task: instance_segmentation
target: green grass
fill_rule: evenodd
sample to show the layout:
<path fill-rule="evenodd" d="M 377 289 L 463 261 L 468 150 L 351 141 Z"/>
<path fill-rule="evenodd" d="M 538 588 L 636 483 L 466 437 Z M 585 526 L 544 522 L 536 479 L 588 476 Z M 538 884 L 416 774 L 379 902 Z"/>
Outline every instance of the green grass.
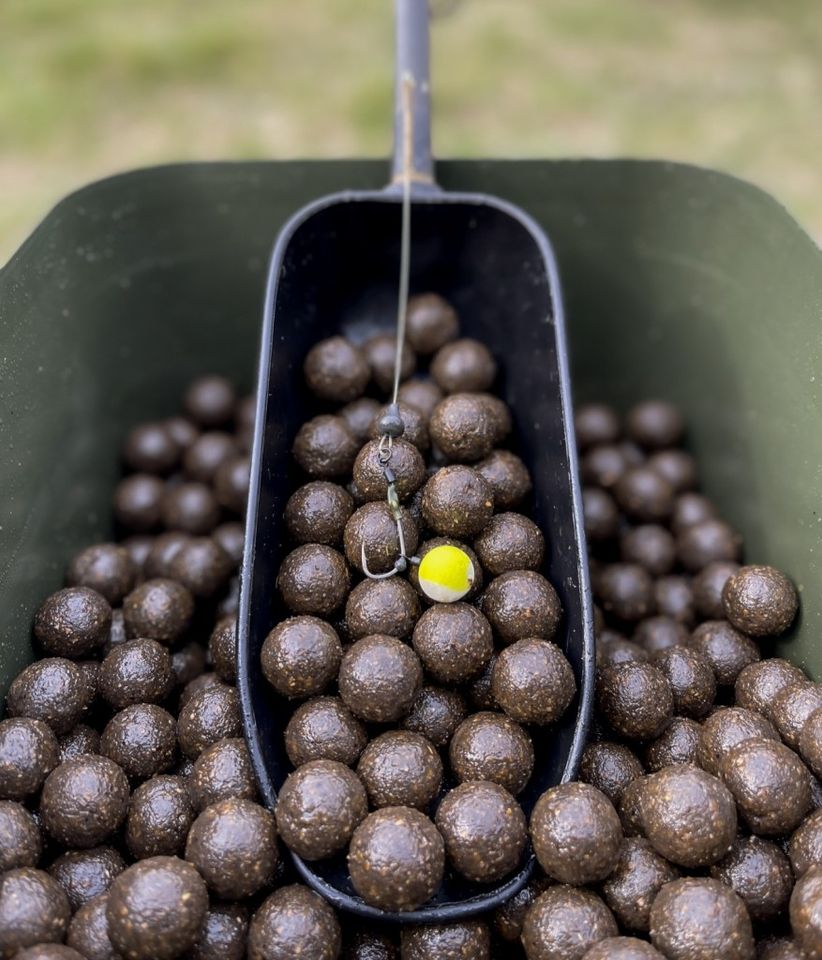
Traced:
<path fill-rule="evenodd" d="M 168 160 L 388 154 L 390 146 L 392 31 L 389 0 L 237 0 L 1 0 L 0 13 L 0 263 L 60 195 L 92 179 L 119 170 Z M 788 205 L 816 236 L 822 236 L 822 125 L 818 122 L 822 75 L 822 25 L 817 0 L 609 0 L 463 0 L 453 15 L 437 21 L 434 30 L 435 145 L 440 155 L 610 156 L 628 155 L 676 158 L 722 168 L 760 183 Z"/>

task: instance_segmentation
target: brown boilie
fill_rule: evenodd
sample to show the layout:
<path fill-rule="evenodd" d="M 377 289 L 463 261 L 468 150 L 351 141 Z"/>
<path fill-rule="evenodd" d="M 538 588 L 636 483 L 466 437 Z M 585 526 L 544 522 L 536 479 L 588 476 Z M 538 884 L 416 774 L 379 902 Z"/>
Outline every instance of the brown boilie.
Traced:
<path fill-rule="evenodd" d="M 368 815 L 354 831 L 348 853 L 348 867 L 354 889 L 369 904 L 388 911 L 406 911 L 415 909 L 430 899 L 439 887 L 444 872 L 445 852 L 443 838 L 431 820 L 418 810 L 408 807 L 397 806 L 382 808 Z"/>
<path fill-rule="evenodd" d="M 372 375 L 367 358 L 362 350 L 341 336 L 334 336 L 321 341 L 311 348 L 305 357 L 303 370 L 306 382 L 310 390 L 320 398 L 339 403 L 346 403 L 356 399 L 363 393 Z"/>
<path fill-rule="evenodd" d="M 277 579 L 277 586 L 285 604 L 294 614 L 309 614 L 326 618 L 343 606 L 350 588 L 350 572 L 344 556 L 333 548 L 319 544 L 305 544 L 291 551 L 282 562 Z"/>
<path fill-rule="evenodd" d="M 214 802 L 232 797 L 253 800 L 257 800 L 257 789 L 248 748 L 241 737 L 225 737 L 205 748 L 195 760 L 187 782 L 191 802 L 198 813 Z"/>
<path fill-rule="evenodd" d="M 122 768 L 108 758 L 97 755 L 87 755 L 60 764 L 47 777 L 42 790 L 39 809 L 44 829 L 56 840 L 70 848 L 88 848 L 98 845 L 113 833 L 125 819 L 130 795 L 128 780 Z"/>
<path fill-rule="evenodd" d="M 596 788 L 586 783 L 567 783 L 547 790 L 538 800 L 531 815 L 530 834 L 537 859 L 547 875 L 561 883 L 580 885 L 597 883 L 605 879 L 613 870 L 616 864 L 623 836 L 619 818 L 610 800 Z"/>
<path fill-rule="evenodd" d="M 71 911 L 67 897 L 57 882 L 45 872 L 31 867 L 19 867 L 0 874 L 0 956 L 3 960 L 16 956 L 29 946 L 46 943 L 60 943 L 64 939 L 69 922 Z"/>
<path fill-rule="evenodd" d="M 407 580 L 401 577 L 393 577 L 386 580 L 365 579 L 354 587 L 347 600 L 345 610 L 345 623 L 349 637 L 357 639 L 374 634 L 386 634 L 405 640 L 410 636 L 420 616 L 420 602 L 417 592 Z"/>
<path fill-rule="evenodd" d="M 195 759 L 209 746 L 224 738 L 238 737 L 242 735 L 242 728 L 238 694 L 234 688 L 221 683 L 217 683 L 203 689 L 193 696 L 180 711 L 177 722 L 177 735 L 180 748 L 186 756 Z"/>
<path fill-rule="evenodd" d="M 537 898 L 525 916 L 521 938 L 527 957 L 531 960 L 581 960 L 589 949 L 598 941 L 617 936 L 618 928 L 611 911 L 597 894 L 584 888 L 561 884 L 550 887 Z"/>
<path fill-rule="evenodd" d="M 322 759 L 337 760 L 350 766 L 356 762 L 368 740 L 365 728 L 362 724 L 339 698 L 326 696 L 307 701 L 295 710 L 286 726 L 284 737 L 286 752 L 292 765 L 297 767 L 312 760 Z"/>
<path fill-rule="evenodd" d="M 316 760 L 303 765 L 287 777 L 278 794 L 276 813 L 277 828 L 285 844 L 302 858 L 308 860 L 325 859 L 345 849 L 354 830 L 368 813 L 368 799 L 362 782 L 349 767 L 337 761 L 327 760 Z"/>
<path fill-rule="evenodd" d="M 70 850 L 56 858 L 48 869 L 49 874 L 58 882 L 65 892 L 72 910 L 76 911 L 82 906 L 108 890 L 115 877 L 125 869 L 125 863 L 120 855 L 112 846 L 102 846 L 87 850 Z"/>
<path fill-rule="evenodd" d="M 721 781 L 695 766 L 684 764 L 667 767 L 645 778 L 640 804 L 640 818 L 644 833 L 658 853 L 674 864 L 688 868 L 701 867 L 715 863 L 729 852 L 736 835 L 737 818 L 733 795 Z"/>
<path fill-rule="evenodd" d="M 91 694 L 81 668 L 73 662 L 64 658 L 55 657 L 38 660 L 24 668 L 12 682 L 7 695 L 6 706 L 9 717 L 20 717 L 43 721 L 59 736 L 67 733 L 78 723 L 91 700 Z"/>
<path fill-rule="evenodd" d="M 710 875 L 732 888 L 743 901 L 753 921 L 764 922 L 775 918 L 786 910 L 794 883 L 790 861 L 776 843 L 754 836 L 737 839 L 727 856 L 711 867 Z"/>
<path fill-rule="evenodd" d="M 350 473 L 359 449 L 358 441 L 342 417 L 333 415 L 321 414 L 307 421 L 301 426 L 295 437 L 292 451 L 295 460 L 302 470 L 312 479 L 332 480 Z"/>
<path fill-rule="evenodd" d="M 316 480 L 299 487 L 290 497 L 285 508 L 284 517 L 290 536 L 298 543 L 318 543 L 336 547 L 341 543 L 343 530 L 354 509 L 354 499 L 343 486 L 323 480 Z"/>
<path fill-rule="evenodd" d="M 725 960 L 754 960 L 754 944 L 750 918 L 743 902 L 731 888 L 717 880 L 706 878 L 684 878 L 673 881 L 662 888 L 653 903 L 650 915 L 650 933 L 652 942 L 668 960 L 715 960 L 719 956 Z"/>
<path fill-rule="evenodd" d="M 547 725 L 557 721 L 569 706 L 576 692 L 576 681 L 570 663 L 556 644 L 541 639 L 521 639 L 500 651 L 492 669 L 491 693 L 504 712 L 519 723 Z"/>
<path fill-rule="evenodd" d="M 261 654 L 261 664 L 264 675 L 276 692 L 284 697 L 302 699 L 321 694 L 337 675 L 342 657 L 342 647 L 339 637 L 333 627 L 316 617 L 303 615 L 286 619 L 271 631 L 264 641 Z"/>
<path fill-rule="evenodd" d="M 101 737 L 100 752 L 120 766 L 128 776 L 137 779 L 146 779 L 158 773 L 167 771 L 174 763 L 176 756 L 176 721 L 169 712 L 155 704 L 141 703 L 127 706 L 113 717 L 106 726 Z"/>
<path fill-rule="evenodd" d="M 649 927 L 650 910 L 655 898 L 664 885 L 678 878 L 680 874 L 677 868 L 654 849 L 647 839 L 637 836 L 624 838 L 621 844 L 615 866 L 602 885 L 602 893 L 606 902 L 624 928 L 647 934 Z"/>
<path fill-rule="evenodd" d="M 659 735 L 673 716 L 674 704 L 671 686 L 665 674 L 653 664 L 638 662 L 630 662 L 601 669 L 596 684 L 597 704 L 603 718 L 619 735 L 630 739 L 649 740 Z"/>
<path fill-rule="evenodd" d="M 38 824 L 30 812 L 20 803 L 9 800 L 0 800 L 0 874 L 15 868 L 37 866 L 42 852 L 42 840 Z"/>
<path fill-rule="evenodd" d="M 529 735 L 519 724 L 502 714 L 486 711 L 482 711 L 471 715 L 459 725 L 452 738 L 449 747 L 449 757 L 452 771 L 460 782 L 475 780 L 488 780 L 501 785 L 515 796 L 521 792 L 530 778 L 534 764 L 534 748 Z"/>
<path fill-rule="evenodd" d="M 433 745 L 420 734 L 405 730 L 395 730 L 380 734 L 367 745 L 360 757 L 356 770 L 367 792 L 369 801 L 374 808 L 390 806 L 410 806 L 424 811 L 438 793 L 442 783 L 443 769 L 440 757 Z"/>
<path fill-rule="evenodd" d="M 423 613 L 413 630 L 412 644 L 425 669 L 434 681 L 446 684 L 463 682 L 477 675 L 488 662 L 493 652 L 494 644 L 491 626 L 486 618 L 476 607 L 464 602 L 436 603 Z"/>
<path fill-rule="evenodd" d="M 187 780 L 180 776 L 168 775 L 155 776 L 138 786 L 132 795 L 126 820 L 125 839 L 131 855 L 136 859 L 160 856 L 174 856 L 182 853 L 189 830 L 195 816 Z"/>
<path fill-rule="evenodd" d="M 527 840 L 527 829 L 525 817 L 519 804 L 507 790 L 498 784 L 485 781 L 472 781 L 461 784 L 447 793 L 436 810 L 435 823 L 443 838 L 448 861 L 457 872 L 473 882 L 489 883 L 500 879 L 513 871 L 520 863 Z"/>
<path fill-rule="evenodd" d="M 482 610 L 494 630 L 503 642 L 509 644 L 517 640 L 529 638 L 552 640 L 556 634 L 562 615 L 561 603 L 555 590 L 546 578 L 533 570 L 504 572 L 490 583 L 482 598 Z"/>
<path fill-rule="evenodd" d="M 0 721 L 0 800 L 22 800 L 36 792 L 41 786 L 49 772 L 57 765 L 59 758 L 58 741 L 53 731 L 43 720 L 26 717 L 11 717 Z"/>
<path fill-rule="evenodd" d="M 589 742 L 583 753 L 578 777 L 582 782 L 590 784 L 605 795 L 614 805 L 618 805 L 626 786 L 644 773 L 642 765 L 637 757 L 629 747 L 623 744 L 605 741 Z"/>
<path fill-rule="evenodd" d="M 215 896 L 227 900 L 238 900 L 254 895 L 271 880 L 278 860 L 277 833 L 274 817 L 267 809 L 247 799 L 228 798 L 214 803 L 201 812 L 191 825 L 185 846 L 185 859 L 195 867 Z"/>
<path fill-rule="evenodd" d="M 448 745 L 454 732 L 467 715 L 467 705 L 463 696 L 458 692 L 441 687 L 431 686 L 424 686 L 416 697 L 409 713 L 401 722 L 402 728 L 421 734 L 437 748 L 442 749 Z"/>
<path fill-rule="evenodd" d="M 416 654 L 405 644 L 393 637 L 377 634 L 357 640 L 343 655 L 338 678 L 339 695 L 351 712 L 366 721 L 383 723 L 399 720 L 409 712 L 422 684 L 422 667 Z"/>
<path fill-rule="evenodd" d="M 116 952 L 126 960 L 172 960 L 194 945 L 201 929 L 209 905 L 206 884 L 192 865 L 176 857 L 157 856 L 139 861 L 117 876 L 111 886 L 106 907 L 109 939 Z"/>
<path fill-rule="evenodd" d="M 334 910 L 316 893 L 304 886 L 295 884 L 276 889 L 254 913 L 248 928 L 248 960 L 292 960 L 295 956 L 312 960 L 338 960 L 341 946 L 341 929 Z"/>

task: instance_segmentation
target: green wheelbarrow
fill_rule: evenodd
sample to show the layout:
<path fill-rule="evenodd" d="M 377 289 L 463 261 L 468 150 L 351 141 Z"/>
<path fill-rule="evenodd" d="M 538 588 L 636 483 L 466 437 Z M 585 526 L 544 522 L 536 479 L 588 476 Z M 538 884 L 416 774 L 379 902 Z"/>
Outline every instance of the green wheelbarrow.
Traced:
<path fill-rule="evenodd" d="M 711 171 L 655 161 L 442 161 L 437 172 L 445 189 L 494 193 L 524 208 L 549 232 L 556 248 L 565 290 L 576 402 L 599 398 L 622 407 L 643 396 L 666 396 L 681 406 L 689 424 L 691 444 L 703 467 L 703 487 L 745 537 L 747 560 L 774 563 L 794 578 L 802 593 L 802 618 L 777 647 L 818 678 L 822 675 L 822 500 L 822 253 L 773 199 L 748 184 Z M 170 414 L 185 382 L 203 371 L 220 370 L 251 388 L 256 360 L 265 271 L 273 235 L 290 214 L 312 198 L 344 188 L 379 188 L 386 177 L 382 161 L 189 164 L 136 171 L 90 185 L 59 203 L 0 273 L 0 690 L 31 657 L 30 631 L 33 612 L 46 594 L 60 586 L 66 562 L 76 548 L 111 535 L 109 501 L 118 474 L 117 451 L 122 434 L 138 420 Z"/>

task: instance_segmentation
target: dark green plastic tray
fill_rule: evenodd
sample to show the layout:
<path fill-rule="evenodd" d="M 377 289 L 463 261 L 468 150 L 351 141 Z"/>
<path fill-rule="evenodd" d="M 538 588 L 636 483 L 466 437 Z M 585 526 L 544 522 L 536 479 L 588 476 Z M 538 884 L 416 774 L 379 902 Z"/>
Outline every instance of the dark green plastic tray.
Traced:
<path fill-rule="evenodd" d="M 619 161 L 445 161 L 436 168 L 443 188 L 497 194 L 525 208 L 546 228 L 557 250 L 565 290 L 576 400 L 603 398 L 621 406 L 650 395 L 668 396 L 684 408 L 706 489 L 745 537 L 747 559 L 775 563 L 793 576 L 803 593 L 799 625 L 779 648 L 817 676 L 822 675 L 822 336 L 822 253 L 774 199 L 745 183 L 710 171 L 666 163 Z M 171 414 L 188 378 L 217 369 L 250 388 L 254 379 L 265 269 L 276 231 L 292 212 L 312 198 L 344 188 L 379 188 L 386 180 L 386 165 L 379 160 L 181 165 L 136 171 L 91 185 L 60 202 L 0 273 L 0 692 L 29 658 L 31 614 L 45 595 L 60 585 L 66 561 L 77 547 L 111 535 L 109 497 L 118 473 L 117 452 L 124 430 L 142 418 Z"/>

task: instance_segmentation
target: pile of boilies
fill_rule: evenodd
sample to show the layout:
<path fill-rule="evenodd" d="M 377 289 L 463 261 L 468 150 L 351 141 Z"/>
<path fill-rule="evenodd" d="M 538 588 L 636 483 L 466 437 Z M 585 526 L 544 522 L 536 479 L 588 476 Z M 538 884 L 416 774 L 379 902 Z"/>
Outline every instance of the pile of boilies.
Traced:
<path fill-rule="evenodd" d="M 307 385 L 325 410 L 304 423 L 296 434 L 292 454 L 309 481 L 294 491 L 283 511 L 293 548 L 283 559 L 276 582 L 287 614 L 266 637 L 261 656 L 262 671 L 274 690 L 297 705 L 284 731 L 286 752 L 295 768 L 279 792 L 276 814 L 281 840 L 304 859 L 314 861 L 346 853 L 353 888 L 369 904 L 386 911 L 410 911 L 429 901 L 440 887 L 446 867 L 478 885 L 502 880 L 521 865 L 527 844 L 527 819 L 516 799 L 531 778 L 536 753 L 529 728 L 554 724 L 569 706 L 577 689 L 573 670 L 554 639 L 562 614 L 559 597 L 541 572 L 546 544 L 538 525 L 522 512 L 532 481 L 522 460 L 504 447 L 513 425 L 509 409 L 489 391 L 497 378 L 497 364 L 486 346 L 474 339 L 460 338 L 456 313 L 439 297 L 426 294 L 410 301 L 398 409 L 404 430 L 394 439 L 388 461 L 402 508 L 396 517 L 389 506 L 379 430 L 390 409 L 364 392 L 384 392 L 391 383 L 397 343 L 392 335 L 378 334 L 359 347 L 338 335 L 320 342 L 308 353 L 303 367 Z M 422 560 L 408 575 L 376 580 L 363 575 L 363 559 L 377 576 L 390 572 L 401 550 L 397 523 L 402 526 L 406 551 Z M 429 356 L 428 378 L 413 376 Z M 445 561 L 428 571 L 428 561 L 444 554 Z"/>
<path fill-rule="evenodd" d="M 412 574 L 378 582 L 358 577 L 363 541 L 372 570 L 390 569 L 398 547 L 373 459 L 375 420 L 389 391 L 394 342 L 381 336 L 358 348 L 335 339 L 311 351 L 305 370 L 313 391 L 343 408 L 308 422 L 296 439 L 295 456 L 311 480 L 291 497 L 285 520 L 297 546 L 283 564 L 278 586 L 293 615 L 273 628 L 262 665 L 277 694 L 297 703 L 285 740 L 294 767 L 274 814 L 260 804 L 241 728 L 235 676 L 235 615 L 253 406 L 220 377 L 202 378 L 186 391 L 183 416 L 141 425 L 128 434 L 114 510 L 122 542 L 92 545 L 69 561 L 65 588 L 47 598 L 34 619 L 40 657 L 13 680 L 0 726 L 0 960 L 173 960 L 286 960 L 467 960 L 524 955 L 530 960 L 715 960 L 820 960 L 822 946 L 822 688 L 785 659 L 761 659 L 760 650 L 794 621 L 798 601 L 791 582 L 771 566 L 740 566 L 740 539 L 699 492 L 694 461 L 683 449 L 680 415 L 665 402 L 640 403 L 623 420 L 599 404 L 578 409 L 577 426 L 599 645 L 595 732 L 576 783 L 550 789 L 538 802 L 528 827 L 539 865 L 529 886 L 490 915 L 447 925 L 386 928 L 343 917 L 295 879 L 278 838 L 309 858 L 346 850 L 360 895 L 397 909 L 416 903 L 444 866 L 484 882 L 519 864 L 527 832 L 515 795 L 530 775 L 529 729 L 557 718 L 575 692 L 552 638 L 561 612 L 550 585 L 538 575 L 544 541 L 525 510 L 531 481 L 520 459 L 499 447 L 509 428 L 508 412 L 487 390 L 493 381 L 494 362 L 482 345 L 462 340 L 448 305 L 430 295 L 413 303 L 401 398 L 405 435 L 394 444 L 393 468 L 415 488 L 402 490 L 409 552 L 458 543 L 472 559 L 476 581 L 462 602 L 430 605 Z M 417 838 L 404 892 L 389 884 L 399 835 Z M 315 818 L 307 801 L 313 781 L 322 807 L 335 796 L 334 816 Z M 433 354 L 429 379 L 414 378 L 415 355 Z M 448 765 L 455 786 L 433 810 Z M 356 375 L 355 395 L 330 394 Z M 388 858 L 368 858 L 386 843 Z"/>

